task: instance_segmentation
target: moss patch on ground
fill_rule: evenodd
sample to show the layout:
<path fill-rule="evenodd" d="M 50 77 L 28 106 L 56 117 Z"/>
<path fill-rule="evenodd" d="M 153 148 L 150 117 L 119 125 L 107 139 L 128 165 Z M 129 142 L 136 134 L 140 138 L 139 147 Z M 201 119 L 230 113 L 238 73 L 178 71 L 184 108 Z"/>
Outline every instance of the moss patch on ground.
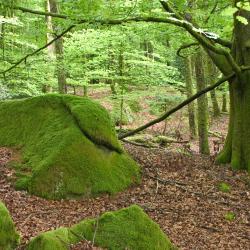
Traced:
<path fill-rule="evenodd" d="M 136 164 L 123 150 L 118 140 L 108 112 L 97 103 L 87 98 L 65 95 L 59 95 L 51 94 L 32 98 L 0 102 L 0 146 L 19 147 L 22 157 L 22 162 L 19 164 L 15 164 L 17 175 L 16 187 L 20 189 L 24 189 L 39 196 L 51 199 L 87 197 L 91 195 L 97 195 L 101 193 L 115 193 L 123 190 L 133 183 L 138 183 L 140 179 L 140 173 L 139 168 Z"/>
<path fill-rule="evenodd" d="M 65 250 L 71 244 L 75 244 L 85 239 L 90 241 L 94 241 L 95 245 L 106 249 L 117 250 L 122 250 L 126 249 L 135 250 L 143 250 L 147 249 L 154 250 L 172 250 L 176 249 L 167 237 L 162 231 L 159 226 L 148 217 L 140 207 L 135 205 L 113 212 L 107 212 L 97 219 L 91 219 L 85 220 L 77 224 L 70 228 L 63 228 L 53 231 L 44 233 L 33 239 L 28 245 L 27 250 L 50 250 L 54 249 L 61 250 Z"/>
<path fill-rule="evenodd" d="M 10 250 L 15 249 L 19 242 L 19 236 L 15 229 L 15 227 L 11 217 L 7 209 L 4 204 L 0 201 L 0 249 L 6 250 Z"/>

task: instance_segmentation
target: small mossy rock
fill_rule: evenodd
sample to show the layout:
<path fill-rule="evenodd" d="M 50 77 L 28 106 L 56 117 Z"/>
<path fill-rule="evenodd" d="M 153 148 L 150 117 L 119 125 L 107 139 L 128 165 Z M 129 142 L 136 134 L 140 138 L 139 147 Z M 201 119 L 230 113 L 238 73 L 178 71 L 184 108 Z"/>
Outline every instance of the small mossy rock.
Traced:
<path fill-rule="evenodd" d="M 66 228 L 60 228 L 60 229 L 43 233 L 31 240 L 26 249 L 29 250 L 68 250 L 69 248 L 70 243 L 68 229 Z"/>
<path fill-rule="evenodd" d="M 102 106 L 86 97 L 80 97 L 65 95 L 59 95 L 52 94 L 37 97 L 19 100 L 4 101 L 0 102 L 0 146 L 17 147 L 21 149 L 22 160 L 21 164 L 16 164 L 17 179 L 16 184 L 16 188 L 28 190 L 31 193 L 46 198 L 53 199 L 87 197 L 93 195 L 97 195 L 101 193 L 115 193 L 123 190 L 132 184 L 140 182 L 140 171 L 137 165 L 123 150 L 120 144 L 108 113 Z"/>
<path fill-rule="evenodd" d="M 15 229 L 15 227 L 11 217 L 7 209 L 4 204 L 0 201 L 0 249 L 7 250 L 11 250 L 16 248 L 19 242 L 20 237 L 19 236 Z"/>
<path fill-rule="evenodd" d="M 135 205 L 113 212 L 107 212 L 97 219 L 91 219 L 85 220 L 67 229 L 66 228 L 62 228 L 52 231 L 44 233 L 31 240 L 26 250 L 51 250 L 55 249 L 60 250 L 65 250 L 67 246 L 76 244 L 85 239 L 92 241 L 94 240 L 96 246 L 112 250 L 122 250 L 126 249 L 137 250 L 172 250 L 176 249 L 167 237 L 162 231 L 159 226 L 148 217 L 140 207 Z"/>

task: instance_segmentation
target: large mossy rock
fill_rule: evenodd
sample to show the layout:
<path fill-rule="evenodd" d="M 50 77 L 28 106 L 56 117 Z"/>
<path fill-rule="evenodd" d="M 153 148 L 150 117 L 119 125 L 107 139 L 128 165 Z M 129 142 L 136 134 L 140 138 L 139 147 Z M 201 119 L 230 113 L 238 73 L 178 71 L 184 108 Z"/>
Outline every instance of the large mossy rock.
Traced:
<path fill-rule="evenodd" d="M 15 229 L 15 227 L 11 217 L 7 209 L 4 204 L 0 201 L 0 249 L 6 250 L 10 250 L 15 249 L 19 242 L 19 236 Z"/>
<path fill-rule="evenodd" d="M 112 125 L 109 115 L 105 109 L 95 102 L 87 98 L 64 95 L 55 95 L 51 94 L 27 99 L 0 102 L 0 146 L 18 147 L 21 151 L 22 159 L 21 164 L 15 164 L 17 169 L 17 179 L 16 186 L 21 189 L 25 189 L 32 193 L 42 197 L 53 199 L 85 197 L 102 193 L 115 193 L 123 190 L 133 183 L 139 182 L 140 176 L 139 169 L 135 162 L 124 152 L 117 138 L 114 127 Z"/>
<path fill-rule="evenodd" d="M 57 230 L 44 233 L 31 240 L 26 250 L 50 250 L 54 249 L 61 250 L 66 250 L 70 244 L 75 244 L 84 239 L 91 241 L 94 239 L 95 245 L 105 249 L 118 250 L 130 249 L 131 250 L 171 250 L 176 249 L 167 237 L 162 231 L 159 226 L 148 217 L 140 207 L 135 205 L 113 212 L 107 212 L 97 219 L 91 219 L 85 220 L 69 228 L 61 228 Z"/>

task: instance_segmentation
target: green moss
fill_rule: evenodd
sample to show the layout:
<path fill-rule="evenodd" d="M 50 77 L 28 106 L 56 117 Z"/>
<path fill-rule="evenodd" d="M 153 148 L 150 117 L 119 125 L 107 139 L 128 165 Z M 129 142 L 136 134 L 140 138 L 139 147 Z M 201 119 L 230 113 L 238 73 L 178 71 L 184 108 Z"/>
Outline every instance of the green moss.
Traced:
<path fill-rule="evenodd" d="M 28 246 L 27 250 L 39 250 L 56 249 L 54 248 L 48 248 L 40 247 L 51 242 L 51 246 L 56 245 L 58 250 L 64 250 L 65 245 L 75 244 L 85 239 L 92 241 L 94 238 L 95 245 L 104 248 L 117 250 L 121 249 L 142 250 L 148 249 L 153 250 L 165 250 L 176 249 L 157 224 L 150 219 L 143 211 L 140 207 L 135 205 L 128 208 L 122 209 L 115 212 L 109 212 L 104 214 L 98 219 L 91 219 L 85 220 L 67 229 L 64 228 L 42 234 L 32 240 Z"/>
<path fill-rule="evenodd" d="M 4 204 L 0 201 L 0 249 L 8 250 L 15 249 L 19 242 L 19 236 L 15 229 L 14 224 L 8 211 Z"/>
<path fill-rule="evenodd" d="M 231 221 L 235 220 L 236 217 L 234 213 L 232 212 L 227 212 L 224 217 L 227 221 Z"/>
<path fill-rule="evenodd" d="M 107 112 L 101 106 L 87 98 L 71 96 L 55 95 L 46 95 L 29 99 L 0 102 L 0 145 L 5 146 L 13 146 L 21 148 L 22 160 L 22 164 L 18 164 L 15 168 L 18 173 L 16 187 L 19 189 L 25 189 L 34 194 L 50 199 L 71 198 L 93 195 L 107 192 L 112 194 L 123 190 L 133 183 L 138 183 L 140 178 L 139 168 L 136 164 L 128 155 L 124 153 L 117 139 L 115 131 L 111 124 L 111 120 Z"/>
<path fill-rule="evenodd" d="M 69 248 L 70 243 L 69 240 L 68 229 L 66 228 L 60 228 L 60 229 L 53 231 L 44 233 L 33 239 L 31 241 L 28 245 L 27 250 L 68 250 Z"/>
<path fill-rule="evenodd" d="M 228 184 L 223 182 L 219 184 L 219 190 L 222 192 L 227 193 L 231 191 L 231 186 Z"/>

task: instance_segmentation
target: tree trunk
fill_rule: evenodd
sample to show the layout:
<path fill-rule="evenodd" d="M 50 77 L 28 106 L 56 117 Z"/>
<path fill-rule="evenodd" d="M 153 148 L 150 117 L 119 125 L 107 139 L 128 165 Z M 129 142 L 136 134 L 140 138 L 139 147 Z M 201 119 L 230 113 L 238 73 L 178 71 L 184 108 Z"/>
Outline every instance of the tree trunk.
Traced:
<path fill-rule="evenodd" d="M 88 87 L 89 86 L 85 85 L 83 87 L 84 96 L 87 97 L 88 95 Z"/>
<path fill-rule="evenodd" d="M 58 92 L 62 94 L 65 93 L 67 93 L 67 85 L 65 69 L 63 57 L 63 38 L 59 38 L 61 39 L 56 40 L 55 45 L 55 49 L 57 64 L 57 70 L 58 88 Z M 59 13 L 58 9 L 58 5 L 56 0 L 49 0 L 49 11 L 55 13 Z M 53 31 L 55 34 L 58 28 L 56 24 L 52 22 Z"/>
<path fill-rule="evenodd" d="M 210 153 L 208 139 L 208 104 L 207 95 L 205 95 L 197 99 L 198 107 L 198 124 L 199 144 L 199 149 L 201 154 L 204 154 L 209 155 Z M 204 63 L 202 58 L 203 54 L 201 50 L 200 50 L 196 56 L 195 59 L 195 67 L 196 77 L 197 87 L 197 91 L 199 91 L 205 88 L 206 84 L 204 72 Z"/>
<path fill-rule="evenodd" d="M 214 81 L 214 78 L 217 78 L 218 74 L 218 72 L 217 68 L 211 59 L 208 55 L 205 55 L 204 59 L 205 63 L 205 70 L 206 74 L 207 85 L 212 85 Z M 213 115 L 214 117 L 218 117 L 220 114 L 220 109 L 217 98 L 215 89 L 214 91 L 213 89 L 211 92 L 210 90 L 210 95 L 212 103 L 213 111 Z"/>
<path fill-rule="evenodd" d="M 217 163 L 230 163 L 234 169 L 245 169 L 250 172 L 250 110 L 250 87 L 249 83 L 250 75 L 249 71 L 243 72 L 236 78 L 230 82 L 230 120 L 227 138 L 223 150 L 217 158 Z M 243 66 L 250 66 L 250 11 L 241 10 L 235 14 L 233 43 L 232 52 L 231 52 L 238 65 Z M 248 25 L 243 24 L 236 19 L 236 15 L 240 15 L 248 19 Z"/>
<path fill-rule="evenodd" d="M 227 107 L 227 97 L 226 93 L 223 93 L 222 99 L 223 97 L 222 104 L 222 112 L 228 112 Z"/>
<path fill-rule="evenodd" d="M 45 18 L 47 29 L 47 33 L 46 35 L 47 39 L 47 43 L 49 43 L 54 38 L 52 34 L 51 33 L 53 29 L 52 22 L 52 17 L 50 16 L 46 16 Z M 48 56 L 51 61 L 55 60 L 55 46 L 53 42 L 47 49 L 48 53 Z M 43 92 L 46 93 L 52 92 L 52 87 L 47 84 L 44 84 L 43 88 Z M 50 5 L 49 0 L 45 0 L 45 11 L 48 12 L 50 11 Z M 53 76 L 49 75 L 51 76 L 47 76 L 47 80 L 50 81 Z"/>
<path fill-rule="evenodd" d="M 117 94 L 117 92 L 115 86 L 115 82 L 111 79 L 107 82 L 109 82 L 111 90 L 112 95 L 116 96 Z"/>
<path fill-rule="evenodd" d="M 193 94 L 193 90 L 192 71 L 192 61 L 191 56 L 188 56 L 186 59 L 185 79 L 186 84 L 187 98 L 191 97 Z M 191 138 L 195 138 L 197 135 L 197 130 L 195 112 L 195 106 L 194 102 L 193 102 L 188 105 L 189 129 Z"/>
<path fill-rule="evenodd" d="M 212 103 L 213 109 L 213 116 L 216 117 L 220 116 L 220 109 L 217 98 L 216 93 L 215 89 L 214 91 L 213 89 L 210 93 Z"/>

